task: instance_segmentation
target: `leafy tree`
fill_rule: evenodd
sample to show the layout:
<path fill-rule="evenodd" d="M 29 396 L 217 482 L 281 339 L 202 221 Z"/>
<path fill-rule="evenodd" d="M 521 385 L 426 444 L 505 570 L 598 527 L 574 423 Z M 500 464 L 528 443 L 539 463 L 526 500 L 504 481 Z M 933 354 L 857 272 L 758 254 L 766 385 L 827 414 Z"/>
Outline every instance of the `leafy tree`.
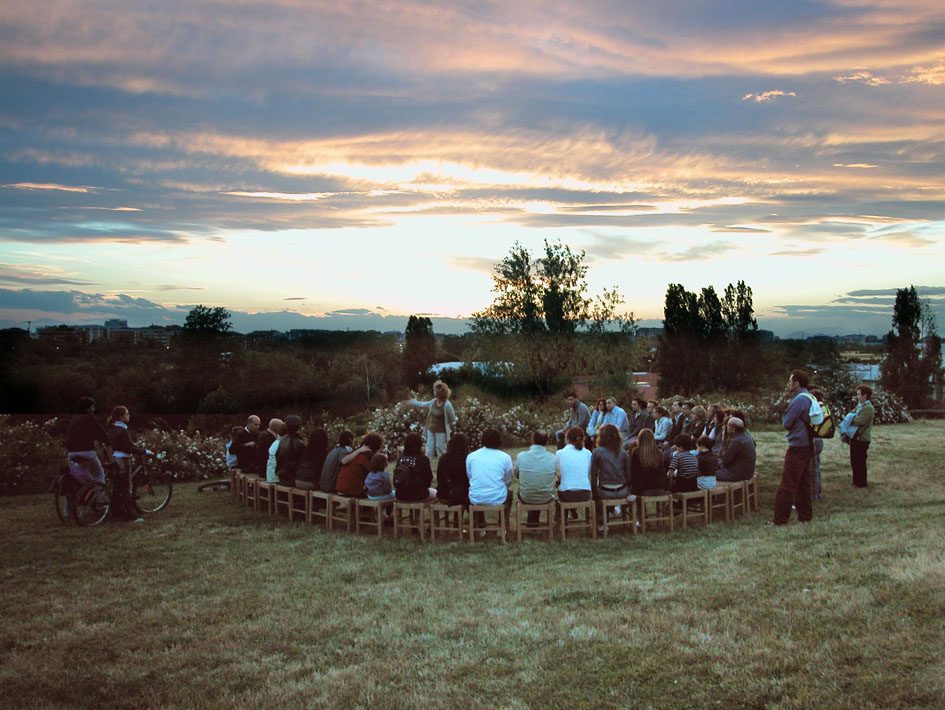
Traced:
<path fill-rule="evenodd" d="M 202 305 L 196 305 L 186 316 L 183 330 L 188 335 L 195 334 L 217 336 L 230 332 L 232 328 L 230 321 L 231 315 L 225 307 L 209 307 Z"/>
<path fill-rule="evenodd" d="M 408 385 L 415 387 L 420 383 L 426 370 L 435 362 L 436 344 L 431 318 L 411 315 L 408 320 L 405 332 L 405 344 L 403 356 L 404 379 Z M 370 386 L 367 390 L 370 394 Z"/>
<path fill-rule="evenodd" d="M 886 356 L 881 367 L 881 383 L 888 390 L 898 395 L 911 407 L 920 407 L 928 402 L 932 383 L 939 379 L 941 367 L 941 340 L 936 332 L 935 321 L 930 309 L 924 308 L 914 286 L 897 290 L 892 321 L 893 330 L 886 335 Z"/>
<path fill-rule="evenodd" d="M 476 338 L 475 355 L 484 360 L 513 363 L 510 376 L 519 385 L 546 394 L 563 385 L 578 371 L 600 367 L 601 363 L 593 360 L 603 342 L 618 336 L 629 342 L 633 324 L 632 314 L 617 314 L 623 299 L 615 288 L 593 298 L 587 295 L 585 252 L 575 252 L 566 244 L 545 240 L 542 255 L 537 258 L 517 241 L 508 254 L 496 264 L 493 275 L 494 303 L 472 316 L 471 328 Z M 624 373 L 632 364 L 625 361 L 620 365 Z"/>

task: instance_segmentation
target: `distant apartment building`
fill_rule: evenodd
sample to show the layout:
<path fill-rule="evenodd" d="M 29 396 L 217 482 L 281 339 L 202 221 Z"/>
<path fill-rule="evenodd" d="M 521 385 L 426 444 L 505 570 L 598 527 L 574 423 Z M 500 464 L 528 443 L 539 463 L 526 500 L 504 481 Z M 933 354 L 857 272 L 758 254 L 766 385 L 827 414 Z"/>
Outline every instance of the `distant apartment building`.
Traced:
<path fill-rule="evenodd" d="M 152 326 L 136 328 L 128 327 L 126 320 L 111 319 L 100 325 L 96 324 L 72 326 L 62 325 L 41 327 L 37 328 L 36 337 L 42 341 L 54 342 L 58 344 L 77 341 L 83 344 L 88 344 L 101 340 L 114 340 L 136 344 L 146 342 L 154 342 L 165 347 L 169 347 L 174 338 L 180 330 L 179 326 Z"/>

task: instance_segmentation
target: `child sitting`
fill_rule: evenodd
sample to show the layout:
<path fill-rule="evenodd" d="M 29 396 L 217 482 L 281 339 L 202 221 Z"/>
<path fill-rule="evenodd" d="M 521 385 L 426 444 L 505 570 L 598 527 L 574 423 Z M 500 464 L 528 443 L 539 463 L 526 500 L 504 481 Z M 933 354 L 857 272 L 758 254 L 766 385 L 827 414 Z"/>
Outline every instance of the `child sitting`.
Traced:
<path fill-rule="evenodd" d="M 367 496 L 369 500 L 393 500 L 395 496 L 394 490 L 391 483 L 391 476 L 386 470 L 388 463 L 388 457 L 383 453 L 378 452 L 374 454 L 371 460 L 371 470 L 368 474 L 365 480 L 365 488 L 367 492 Z"/>
<path fill-rule="evenodd" d="M 674 440 L 674 446 L 671 460 L 669 464 L 669 475 L 671 479 L 671 492 L 691 492 L 699 490 L 697 479 L 700 474 L 698 461 L 691 451 L 693 447 L 692 437 L 686 434 L 680 434 Z"/>
<path fill-rule="evenodd" d="M 228 470 L 238 468 L 238 461 L 236 453 L 231 448 L 243 429 L 243 427 L 237 426 L 232 428 L 230 439 L 225 448 L 225 461 Z"/>
<path fill-rule="evenodd" d="M 719 466 L 718 458 L 713 451 L 714 442 L 712 438 L 704 435 L 699 438 L 697 442 L 697 459 L 699 470 L 699 475 L 697 479 L 698 490 L 709 490 L 714 488 L 716 484 L 716 472 Z"/>

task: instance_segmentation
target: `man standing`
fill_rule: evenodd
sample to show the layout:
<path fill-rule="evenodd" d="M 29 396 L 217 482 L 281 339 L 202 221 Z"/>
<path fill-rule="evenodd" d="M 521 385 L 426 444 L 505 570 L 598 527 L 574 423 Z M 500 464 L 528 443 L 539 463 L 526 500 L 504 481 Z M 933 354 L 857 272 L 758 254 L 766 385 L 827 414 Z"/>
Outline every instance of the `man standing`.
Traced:
<path fill-rule="evenodd" d="M 572 391 L 567 394 L 566 399 L 567 407 L 566 414 L 568 415 L 563 429 L 557 431 L 555 435 L 558 449 L 562 449 L 565 445 L 564 436 L 566 431 L 573 427 L 577 427 L 586 432 L 590 418 L 590 412 L 587 406 L 577 397 L 576 393 Z"/>
<path fill-rule="evenodd" d="M 256 415 L 250 415 L 247 419 L 244 427 L 235 438 L 231 446 L 231 452 L 237 456 L 237 466 L 243 473 L 250 473 L 255 470 L 254 465 L 256 454 L 256 441 L 261 422 L 260 418 Z"/>
<path fill-rule="evenodd" d="M 531 447 L 517 455 L 514 466 L 514 473 L 519 479 L 518 497 L 521 502 L 527 504 L 544 504 L 552 501 L 555 497 L 556 457 L 546 449 L 548 434 L 543 430 L 537 430 L 533 433 Z M 528 511 L 528 525 L 536 525 L 540 519 L 540 511 Z"/>
<path fill-rule="evenodd" d="M 783 464 L 781 482 L 774 501 L 774 514 L 773 525 L 784 525 L 790 520 L 792 505 L 796 506 L 798 522 L 809 522 L 812 518 L 812 495 L 811 490 L 813 467 L 813 454 L 809 414 L 811 399 L 808 394 L 809 377 L 804 371 L 796 370 L 790 374 L 787 386 L 788 393 L 793 397 L 782 420 L 788 445 Z"/>

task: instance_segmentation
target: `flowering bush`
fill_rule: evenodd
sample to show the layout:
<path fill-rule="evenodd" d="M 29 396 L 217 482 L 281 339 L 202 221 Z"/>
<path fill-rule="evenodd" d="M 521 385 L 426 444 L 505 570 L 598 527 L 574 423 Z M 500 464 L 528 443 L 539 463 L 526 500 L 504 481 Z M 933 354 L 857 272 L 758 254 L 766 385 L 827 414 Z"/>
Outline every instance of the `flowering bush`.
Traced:
<path fill-rule="evenodd" d="M 0 449 L 0 494 L 33 493 L 43 492 L 66 460 L 66 452 L 61 440 L 51 433 L 57 425 L 57 419 L 47 420 L 42 426 L 30 422 L 14 425 L 10 425 L 8 416 L 0 416 L 0 423 L 4 444 Z"/>
<path fill-rule="evenodd" d="M 500 416 L 499 421 L 500 429 L 507 435 L 517 440 L 521 443 L 530 443 L 532 434 L 536 429 L 545 429 L 550 435 L 561 426 L 547 425 L 542 420 L 542 415 L 525 405 L 519 404 Z"/>
<path fill-rule="evenodd" d="M 167 456 L 167 460 L 176 480 L 203 480 L 224 477 L 227 473 L 225 458 L 225 448 L 227 440 L 222 437 L 203 435 L 198 431 L 193 434 L 180 431 L 147 430 L 139 434 L 138 444 L 155 452 L 164 452 Z"/>

